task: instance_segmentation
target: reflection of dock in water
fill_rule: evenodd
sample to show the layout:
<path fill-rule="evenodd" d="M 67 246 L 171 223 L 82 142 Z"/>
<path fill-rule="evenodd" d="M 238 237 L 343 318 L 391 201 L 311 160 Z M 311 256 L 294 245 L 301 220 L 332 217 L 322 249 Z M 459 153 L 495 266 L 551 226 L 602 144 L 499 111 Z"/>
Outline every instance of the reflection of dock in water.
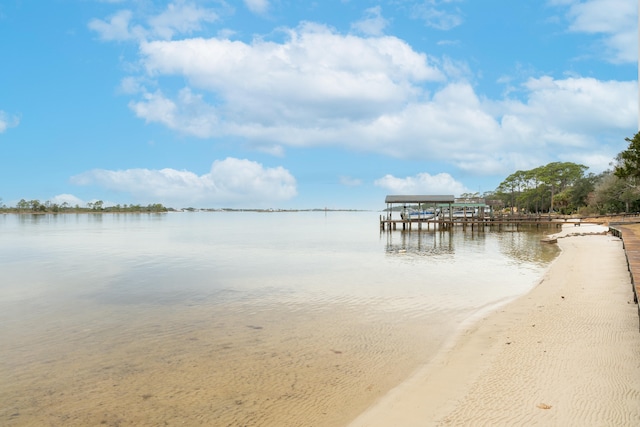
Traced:
<path fill-rule="evenodd" d="M 453 239 L 452 230 L 448 229 L 425 231 L 418 233 L 412 232 L 390 233 L 385 233 L 386 239 L 386 252 L 389 254 L 403 254 L 408 253 L 416 255 L 437 256 L 446 256 L 451 255 L 455 252 Z"/>

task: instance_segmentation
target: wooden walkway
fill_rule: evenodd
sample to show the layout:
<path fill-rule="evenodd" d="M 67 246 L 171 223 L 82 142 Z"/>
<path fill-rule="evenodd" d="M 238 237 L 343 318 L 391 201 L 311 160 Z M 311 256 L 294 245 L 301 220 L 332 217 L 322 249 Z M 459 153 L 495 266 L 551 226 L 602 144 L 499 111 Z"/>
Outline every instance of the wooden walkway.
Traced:
<path fill-rule="evenodd" d="M 640 292 L 640 237 L 638 234 L 640 230 L 639 224 L 632 228 L 629 224 L 623 224 L 618 223 L 609 225 L 609 230 L 613 235 L 622 239 L 624 248 L 634 296 L 634 302 L 638 304 L 638 296 Z M 640 317 L 640 305 L 638 305 L 638 316 Z"/>

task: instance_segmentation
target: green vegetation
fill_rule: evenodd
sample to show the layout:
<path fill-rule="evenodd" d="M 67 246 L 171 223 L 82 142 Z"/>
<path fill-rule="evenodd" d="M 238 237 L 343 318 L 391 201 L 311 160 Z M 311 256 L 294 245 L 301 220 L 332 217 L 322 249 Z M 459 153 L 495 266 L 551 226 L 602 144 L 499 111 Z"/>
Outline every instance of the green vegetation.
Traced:
<path fill-rule="evenodd" d="M 89 202 L 85 208 L 78 205 L 72 206 L 65 202 L 61 204 L 53 203 L 49 201 L 42 203 L 38 200 L 33 200 L 27 201 L 23 198 L 17 203 L 15 207 L 8 207 L 3 204 L 0 198 L 0 212 L 11 213 L 107 213 L 157 213 L 166 212 L 172 209 L 164 207 L 162 204 L 151 204 L 144 206 L 131 204 L 127 205 L 104 206 L 104 202 L 99 200 L 95 202 Z"/>
<path fill-rule="evenodd" d="M 583 176 L 586 166 L 568 162 L 555 162 L 526 171 L 517 171 L 506 178 L 498 187 L 492 197 L 499 199 L 513 211 L 522 212 L 533 212 L 537 213 L 558 211 L 562 213 L 571 213 L 577 210 L 586 201 L 583 192 L 593 190 L 588 186 L 584 188 L 587 179 Z M 582 189 L 579 194 L 573 191 L 579 187 Z"/>
<path fill-rule="evenodd" d="M 612 164 L 614 170 L 608 170 L 598 175 L 584 173 L 587 168 L 583 165 L 567 162 L 555 162 L 526 171 L 517 171 L 506 178 L 495 191 L 485 194 L 485 198 L 496 200 L 512 212 L 542 213 L 555 212 L 562 214 L 571 214 L 578 213 L 584 215 L 638 212 L 640 207 L 640 131 L 632 139 L 624 138 L 629 144 L 629 148 L 618 155 Z"/>

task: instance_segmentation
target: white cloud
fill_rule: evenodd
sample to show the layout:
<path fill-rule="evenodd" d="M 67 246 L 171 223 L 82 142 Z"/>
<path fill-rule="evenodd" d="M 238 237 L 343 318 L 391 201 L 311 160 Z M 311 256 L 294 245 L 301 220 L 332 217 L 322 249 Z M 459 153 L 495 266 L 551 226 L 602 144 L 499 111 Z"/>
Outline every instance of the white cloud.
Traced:
<path fill-rule="evenodd" d="M 202 29 L 202 24 L 218 21 L 218 15 L 212 11 L 184 1 L 177 1 L 168 5 L 166 10 L 158 15 L 151 17 L 148 22 L 152 33 L 156 36 L 165 39 L 171 39 L 176 33 L 183 34 L 189 34 Z"/>
<path fill-rule="evenodd" d="M 142 101 L 130 102 L 129 106 L 139 118 L 143 118 L 147 122 L 156 122 L 161 123 L 171 129 L 199 137 L 209 137 L 217 134 L 218 117 L 215 109 L 204 102 L 201 95 L 195 95 L 186 87 L 179 93 L 176 101 L 167 98 L 159 91 L 152 93 L 145 93 Z"/>
<path fill-rule="evenodd" d="M 531 79 L 524 84 L 529 93 L 526 111 L 529 123 L 538 126 L 546 125 L 547 128 L 570 129 L 577 129 L 585 134 L 605 129 L 622 129 L 634 126 L 634 122 L 638 109 L 635 97 L 628 94 L 637 92 L 637 82 L 603 81 L 592 78 L 569 78 L 561 80 L 555 80 L 547 76 L 536 79 Z"/>
<path fill-rule="evenodd" d="M 312 114 L 314 109 L 338 110 L 337 115 L 355 108 L 362 114 L 369 115 L 383 109 L 400 106 L 408 100 L 421 94 L 415 83 L 443 79 L 444 75 L 428 61 L 426 55 L 414 51 L 404 42 L 394 37 L 363 38 L 340 35 L 323 26 L 307 23 L 289 33 L 289 40 L 282 44 L 257 40 L 251 44 L 218 39 L 189 39 L 170 42 L 157 41 L 141 44 L 142 61 L 149 76 L 178 75 L 185 76 L 194 88 L 217 92 L 230 107 L 252 114 L 265 113 L 263 120 L 273 120 L 273 114 L 297 117 L 301 106 L 304 114 Z"/>
<path fill-rule="evenodd" d="M 379 36 L 383 35 L 385 29 L 389 22 L 382 16 L 380 6 L 376 6 L 368 9 L 365 12 L 365 16 L 363 19 L 352 24 L 352 29 L 363 34 L 371 36 Z"/>
<path fill-rule="evenodd" d="M 426 59 L 395 38 L 364 39 L 319 31 L 308 32 L 293 33 L 291 41 L 283 45 L 257 42 L 252 45 L 225 40 L 201 39 L 146 44 L 142 47 L 149 76 L 180 74 L 203 93 L 213 93 L 220 103 L 214 106 L 207 104 L 204 97 L 183 88 L 175 101 L 161 93 L 146 94 L 144 99 L 130 104 L 138 116 L 150 122 L 158 122 L 178 131 L 202 137 L 239 136 L 254 146 L 270 150 L 289 146 L 340 145 L 348 149 L 380 153 L 400 158 L 406 157 L 445 161 L 476 174 L 498 174 L 518 168 L 534 167 L 558 157 L 590 152 L 597 152 L 614 157 L 621 147 L 612 145 L 611 138 L 635 128 L 637 119 L 637 82 L 604 81 L 579 77 L 557 79 L 547 76 L 529 80 L 519 88 L 525 101 L 508 99 L 493 101 L 479 97 L 471 85 L 463 81 L 442 84 L 429 97 L 425 87 L 442 76 L 438 70 L 428 65 Z M 319 53 L 313 47 L 324 43 L 342 46 Z M 352 63 L 353 53 L 359 49 L 358 63 Z M 393 50 L 396 58 L 382 53 Z"/>
<path fill-rule="evenodd" d="M 413 14 L 414 18 L 422 20 L 429 27 L 441 30 L 449 30 L 462 24 L 463 20 L 461 14 L 458 9 L 449 10 L 445 10 L 442 4 L 439 4 L 435 1 L 427 1 L 413 6 Z M 449 1 L 439 2 L 442 3 L 452 3 L 457 1 Z"/>
<path fill-rule="evenodd" d="M 406 195 L 415 194 L 448 194 L 459 195 L 463 193 L 470 192 L 463 184 L 455 180 L 452 176 L 447 173 L 440 173 L 435 175 L 431 175 L 427 173 L 421 173 L 416 175 L 403 178 L 399 178 L 392 175 L 386 175 L 373 183 L 377 186 L 385 189 L 395 194 L 402 194 Z"/>
<path fill-rule="evenodd" d="M 561 3 L 570 7 L 567 15 L 571 22 L 568 31 L 602 35 L 602 46 L 594 46 L 600 51 L 611 61 L 615 63 L 633 63 L 638 61 L 638 48 L 637 29 L 638 9 L 637 2 L 626 0 L 590 0 L 584 1 L 572 0 Z"/>
<path fill-rule="evenodd" d="M 467 64 L 444 59 L 437 61 L 395 37 L 345 35 L 323 25 L 306 22 L 293 29 L 283 29 L 287 38 L 280 43 L 257 38 L 249 43 L 222 38 L 187 38 L 180 40 L 141 41 L 139 52 L 144 74 L 123 79 L 121 90 L 136 96 L 128 105 L 137 116 L 149 123 L 157 123 L 184 134 L 204 138 L 224 138 L 239 140 L 253 149 L 283 157 L 287 147 L 336 146 L 355 151 L 376 153 L 394 157 L 446 162 L 472 174 L 502 174 L 518 169 L 527 169 L 558 159 L 585 159 L 586 165 L 600 171 L 605 157 L 613 158 L 625 144 L 623 139 L 637 128 L 637 81 L 603 81 L 574 74 L 571 78 L 559 79 L 544 75 L 521 84 L 509 80 L 509 90 L 504 99 L 491 100 L 479 95 L 467 79 L 472 73 Z M 615 25 L 589 24 L 588 15 L 574 0 L 574 31 L 615 31 Z M 186 81 L 184 87 L 175 92 L 163 83 L 165 79 L 175 81 L 174 76 Z M 383 19 L 377 6 L 367 11 L 367 19 Z M 382 32 L 383 26 L 372 25 L 366 32 Z M 599 5 L 596 0 L 582 4 Z M 178 28 L 167 23 L 163 28 Z M 190 27 L 186 25 L 179 31 L 188 31 Z"/>
<path fill-rule="evenodd" d="M 203 23 L 215 22 L 218 18 L 217 14 L 210 9 L 202 8 L 192 3 L 180 0 L 168 4 L 165 10 L 158 14 L 148 17 L 145 28 L 141 23 L 136 24 L 132 23 L 134 15 L 131 10 L 120 10 L 106 20 L 94 19 L 89 22 L 88 27 L 99 34 L 101 40 L 110 41 L 143 40 L 149 38 L 171 39 L 176 34 L 189 34 L 202 29 Z"/>
<path fill-rule="evenodd" d="M 107 41 L 122 41 L 134 39 L 142 35 L 144 32 L 141 27 L 138 26 L 133 29 L 130 28 L 130 23 L 133 13 L 129 10 L 121 10 L 114 14 L 107 20 L 94 19 L 89 22 L 88 27 L 92 30 L 98 33 L 101 39 Z"/>
<path fill-rule="evenodd" d="M 18 116 L 8 114 L 4 111 L 0 110 L 0 133 L 4 133 L 8 129 L 12 127 L 18 126 L 20 120 Z"/>
<path fill-rule="evenodd" d="M 479 96 L 471 85 L 460 78 L 465 72 L 461 67 L 446 61 L 441 70 L 433 66 L 425 55 L 416 52 L 403 42 L 393 37 L 363 38 L 339 35 L 324 27 L 308 24 L 291 31 L 289 40 L 281 44 L 259 41 L 250 44 L 218 39 L 189 39 L 180 41 L 144 43 L 141 48 L 148 78 L 177 75 L 185 77 L 193 89 L 183 89 L 174 100 L 159 91 L 129 104 L 137 115 L 149 122 L 157 122 L 184 133 L 201 137 L 240 137 L 256 148 L 281 154 L 283 147 L 338 145 L 352 150 L 380 153 L 394 157 L 444 161 L 476 174 L 500 174 L 518 168 L 534 167 L 560 157 L 592 152 L 615 157 L 624 134 L 637 126 L 636 82 L 604 81 L 579 77 L 557 79 L 547 76 L 531 79 L 520 87 L 513 85 L 512 90 L 519 90 L 523 99 L 488 100 Z M 442 84 L 443 71 L 460 79 Z M 215 106 L 206 102 L 206 94 L 214 94 Z"/>
<path fill-rule="evenodd" d="M 220 39 L 192 39 L 143 43 L 140 48 L 143 62 L 149 77 L 177 75 L 185 77 L 192 88 L 216 94 L 218 114 L 228 123 L 226 131 L 242 134 L 268 133 L 272 129 L 294 123 L 303 128 L 330 128 L 336 123 L 369 120 L 391 110 L 401 110 L 407 103 L 424 96 L 420 83 L 430 81 L 440 81 L 445 77 L 424 55 L 414 51 L 404 42 L 394 37 L 363 38 L 339 35 L 324 26 L 305 24 L 295 30 L 290 30 L 288 41 L 281 44 L 256 40 L 252 44 Z M 136 104 L 140 107 L 156 99 L 143 99 Z M 180 128 L 180 122 L 175 122 L 175 128 Z M 199 134 L 206 135 L 207 131 L 203 130 Z"/>
<path fill-rule="evenodd" d="M 62 205 L 65 203 L 72 207 L 79 206 L 83 207 L 87 204 L 83 200 L 71 194 L 60 194 L 53 197 L 50 201 L 55 204 Z"/>
<path fill-rule="evenodd" d="M 198 175 L 189 171 L 181 171 L 169 168 L 158 170 L 143 169 L 113 170 L 96 169 L 82 173 L 71 178 L 72 183 L 79 185 L 96 185 L 109 190 L 128 193 L 143 203 L 153 203 L 158 202 L 173 207 L 223 205 L 228 207 L 238 205 L 262 206 L 288 200 L 296 196 L 296 179 L 283 167 L 267 168 L 258 163 L 244 159 L 229 158 L 214 161 L 208 174 Z"/>
<path fill-rule="evenodd" d="M 138 78 L 130 76 L 122 79 L 118 89 L 119 89 L 120 93 L 132 95 L 136 94 L 145 93 L 146 91 L 143 83 L 143 79 Z"/>
<path fill-rule="evenodd" d="M 269 7 L 269 1 L 267 0 L 244 0 L 244 2 L 246 6 L 252 13 L 259 14 L 263 14 L 267 12 Z"/>

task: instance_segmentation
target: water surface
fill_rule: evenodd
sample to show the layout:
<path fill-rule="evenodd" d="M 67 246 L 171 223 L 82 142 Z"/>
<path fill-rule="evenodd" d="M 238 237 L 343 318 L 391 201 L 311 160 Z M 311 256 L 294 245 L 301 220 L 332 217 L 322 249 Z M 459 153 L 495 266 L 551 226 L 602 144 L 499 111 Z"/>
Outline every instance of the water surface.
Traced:
<path fill-rule="evenodd" d="M 522 294 L 536 284 L 555 252 L 555 247 L 538 243 L 544 230 L 483 231 L 468 229 L 379 232 L 378 213 L 370 212 L 204 213 L 131 214 L 0 215 L 0 361 L 0 425 L 196 425 L 333 426 L 343 425 L 432 357 L 464 320 L 482 310 Z"/>

